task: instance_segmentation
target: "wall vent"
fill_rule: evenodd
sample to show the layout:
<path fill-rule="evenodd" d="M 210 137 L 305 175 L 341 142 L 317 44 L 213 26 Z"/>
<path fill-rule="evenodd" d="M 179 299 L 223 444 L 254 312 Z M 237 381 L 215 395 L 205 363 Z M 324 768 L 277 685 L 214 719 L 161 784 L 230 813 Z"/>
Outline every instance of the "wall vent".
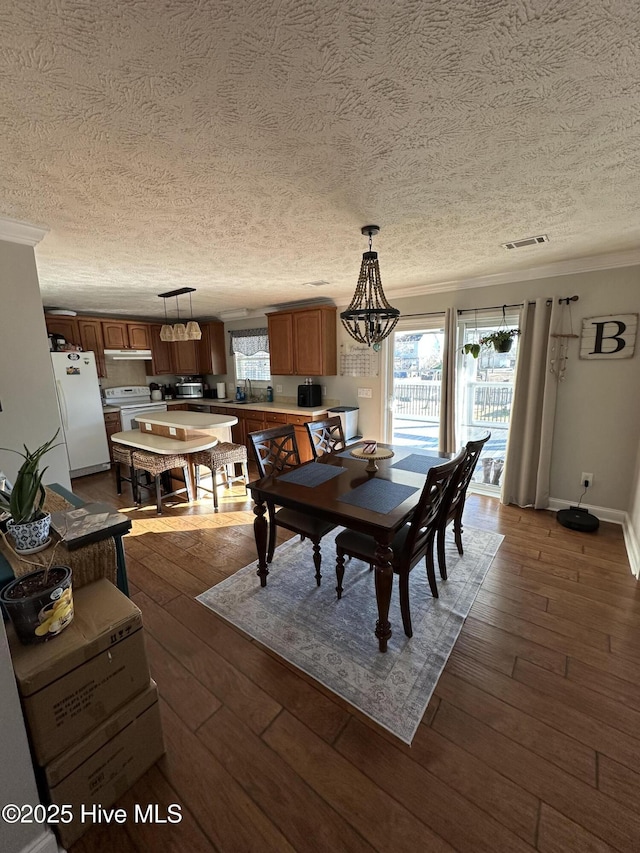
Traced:
<path fill-rule="evenodd" d="M 513 249 L 517 249 L 549 242 L 549 239 L 547 235 L 542 235 L 538 236 L 535 236 L 501 244 L 504 248 L 509 250 Z"/>

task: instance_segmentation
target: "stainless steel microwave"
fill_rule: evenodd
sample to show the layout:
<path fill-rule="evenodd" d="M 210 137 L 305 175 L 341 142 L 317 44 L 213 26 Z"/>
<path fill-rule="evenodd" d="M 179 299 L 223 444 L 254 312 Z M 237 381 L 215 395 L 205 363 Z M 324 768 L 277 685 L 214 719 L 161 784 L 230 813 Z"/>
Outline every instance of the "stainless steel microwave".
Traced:
<path fill-rule="evenodd" d="M 176 383 L 176 398 L 199 398 L 203 397 L 203 383 L 199 381 L 195 381 L 191 382 L 180 382 Z"/>

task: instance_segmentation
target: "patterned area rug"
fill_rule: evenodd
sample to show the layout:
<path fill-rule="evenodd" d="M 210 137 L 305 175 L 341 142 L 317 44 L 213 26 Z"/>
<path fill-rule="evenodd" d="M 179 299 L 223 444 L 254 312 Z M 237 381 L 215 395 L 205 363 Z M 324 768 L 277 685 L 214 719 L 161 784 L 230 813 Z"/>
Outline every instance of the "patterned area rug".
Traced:
<path fill-rule="evenodd" d="M 395 578 L 389 618 L 393 632 L 386 654 L 380 653 L 374 631 L 377 614 L 373 573 L 366 564 L 354 559 L 346 563 L 343 598 L 337 602 L 335 590 L 335 532 L 322 539 L 322 586 L 316 587 L 311 543 L 295 537 L 277 548 L 265 588 L 261 588 L 256 573 L 256 561 L 199 596 L 197 600 L 332 690 L 403 741 L 410 744 L 465 619 L 502 540 L 503 536 L 473 528 L 464 528 L 464 557 L 459 557 L 450 531 L 447 536 L 448 581 L 438 581 L 439 599 L 431 598 L 424 563 L 417 565 L 410 574 L 410 595 L 413 638 L 404 635 Z"/>

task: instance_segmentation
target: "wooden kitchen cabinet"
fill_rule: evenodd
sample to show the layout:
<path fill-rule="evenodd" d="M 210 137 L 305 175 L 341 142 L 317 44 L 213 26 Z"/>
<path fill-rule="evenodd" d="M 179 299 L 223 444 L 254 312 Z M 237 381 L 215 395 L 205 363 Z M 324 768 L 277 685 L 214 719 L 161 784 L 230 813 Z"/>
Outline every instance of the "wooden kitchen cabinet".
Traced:
<path fill-rule="evenodd" d="M 248 443 L 248 433 L 262 431 L 266 428 L 264 413 L 257 411 L 249 411 L 244 418 L 244 422 L 245 436 Z M 250 448 L 248 452 L 252 452 Z"/>
<path fill-rule="evenodd" d="M 192 375 L 200 373 L 198 356 L 199 352 L 198 345 L 198 341 L 191 340 L 189 341 L 172 342 L 172 350 L 173 372 L 177 375 Z"/>
<path fill-rule="evenodd" d="M 102 332 L 102 321 L 99 319 L 95 319 L 87 317 L 78 317 L 77 322 L 81 348 L 85 351 L 91 351 L 95 353 L 97 372 L 99 377 L 106 377 L 107 375 L 104 354 L 104 342 Z"/>
<path fill-rule="evenodd" d="M 148 323 L 138 322 L 140 323 L 127 323 L 127 328 L 129 344 L 129 347 L 135 349 L 149 349 L 151 344 L 150 335 L 150 327 Z"/>
<path fill-rule="evenodd" d="M 296 309 L 291 311 L 277 312 L 267 315 L 270 352 L 271 374 L 277 375 L 325 376 L 337 374 L 336 307 L 323 305 L 311 308 Z"/>
<path fill-rule="evenodd" d="M 220 322 L 200 323 L 202 335 L 198 348 L 199 368 L 198 373 L 203 374 L 223 375 L 227 373 L 226 352 L 224 332 L 224 324 Z"/>
<path fill-rule="evenodd" d="M 294 363 L 293 332 L 293 322 L 291 312 L 267 314 L 270 363 L 271 375 L 291 375 L 295 374 Z"/>
<path fill-rule="evenodd" d="M 45 321 L 48 334 L 55 334 L 63 336 L 65 341 L 74 345 L 81 346 L 77 320 L 75 317 L 52 315 L 45 315 Z"/>
<path fill-rule="evenodd" d="M 104 345 L 106 349 L 149 349 L 151 344 L 149 324 L 140 322 L 131 322 L 112 320 L 102 320 L 102 330 L 104 341 Z"/>
<path fill-rule="evenodd" d="M 119 412 L 114 412 L 110 413 L 104 413 L 104 418 L 111 462 L 114 462 L 112 453 L 113 446 L 110 440 L 110 436 L 115 433 L 121 431 L 121 418 Z"/>
<path fill-rule="evenodd" d="M 147 375 L 154 376 L 169 374 L 173 374 L 173 350 L 172 343 L 160 340 L 160 332 L 163 327 L 159 324 L 152 324 L 150 327 L 150 340 L 152 357 L 152 361 L 145 363 Z"/>
<path fill-rule="evenodd" d="M 284 424 L 293 424 L 301 462 L 311 461 L 313 455 L 305 424 L 310 421 L 323 419 L 324 415 L 313 416 L 305 415 L 294 415 L 284 412 L 251 410 L 240 407 L 231 411 L 238 419 L 238 425 L 232 428 L 232 436 L 235 443 L 243 444 L 247 446 L 250 461 L 254 459 L 253 452 L 248 433 L 261 431 L 267 428 Z"/>
<path fill-rule="evenodd" d="M 127 326 L 126 322 L 113 320 L 102 321 L 103 338 L 106 349 L 123 349 L 128 348 L 128 339 Z"/>
<path fill-rule="evenodd" d="M 246 444 L 246 432 L 245 427 L 244 412 L 236 410 L 227 410 L 229 414 L 238 418 L 238 423 L 231 427 L 232 439 L 233 443 L 240 444 Z M 250 449 L 249 452 L 251 454 Z"/>

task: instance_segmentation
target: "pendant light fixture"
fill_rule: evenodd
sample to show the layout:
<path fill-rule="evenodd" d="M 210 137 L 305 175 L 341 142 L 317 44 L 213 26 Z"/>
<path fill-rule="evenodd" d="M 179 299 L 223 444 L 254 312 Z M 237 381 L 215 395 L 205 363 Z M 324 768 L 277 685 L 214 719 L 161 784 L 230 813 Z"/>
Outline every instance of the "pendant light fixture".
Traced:
<path fill-rule="evenodd" d="M 352 338 L 361 343 L 371 346 L 377 351 L 381 349 L 381 342 L 394 330 L 400 315 L 400 311 L 392 307 L 387 300 L 382 287 L 377 252 L 372 251 L 372 237 L 380 232 L 380 227 L 376 225 L 366 225 L 361 230 L 361 234 L 369 236 L 369 251 L 363 253 L 362 262 L 355 293 L 347 309 L 340 314 L 342 324 Z"/>
<path fill-rule="evenodd" d="M 161 327 L 160 339 L 169 342 L 193 340 L 201 340 L 202 333 L 198 323 L 193 320 L 193 313 L 191 297 L 191 293 L 195 292 L 195 288 L 183 288 L 157 295 L 164 299 L 165 317 L 165 324 Z M 178 297 L 186 293 L 190 293 L 190 312 L 191 320 L 186 324 L 180 322 L 180 314 Z M 177 324 L 171 325 L 167 321 L 166 298 L 176 297 Z"/>

